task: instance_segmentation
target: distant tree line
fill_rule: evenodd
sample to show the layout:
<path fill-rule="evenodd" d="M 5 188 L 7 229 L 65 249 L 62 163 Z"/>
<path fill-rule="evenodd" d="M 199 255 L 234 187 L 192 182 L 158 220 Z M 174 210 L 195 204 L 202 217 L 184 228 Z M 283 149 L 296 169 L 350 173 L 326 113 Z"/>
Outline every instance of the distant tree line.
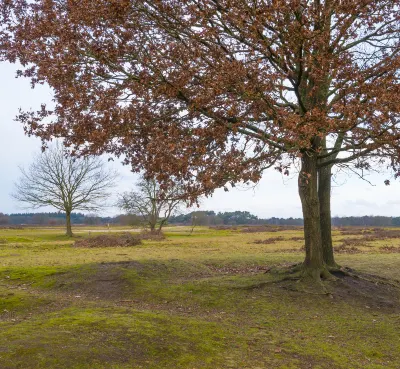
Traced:
<path fill-rule="evenodd" d="M 303 226 L 303 218 L 279 218 L 275 217 L 269 218 L 260 218 L 246 211 L 223 212 L 205 211 L 196 211 L 189 213 L 171 217 L 169 221 L 170 224 L 179 224 L 190 225 L 194 223 L 197 225 L 257 225 L 263 224 L 278 225 L 286 225 Z M 353 216 L 351 217 L 332 217 L 332 226 L 400 226 L 400 217 L 372 216 Z"/>
<path fill-rule="evenodd" d="M 247 211 L 219 212 L 217 213 L 214 211 L 196 211 L 189 213 L 171 217 L 169 221 L 170 224 L 197 225 L 206 225 L 210 226 L 217 225 L 259 225 L 263 224 L 284 225 L 296 225 L 303 226 L 303 219 L 299 218 L 277 218 L 275 217 L 267 219 L 260 218 Z"/>
<path fill-rule="evenodd" d="M 265 223 L 265 220 L 260 219 L 256 216 L 247 211 L 221 212 L 217 213 L 213 211 L 196 211 L 189 213 L 171 217 L 169 221 L 170 224 L 183 224 L 187 225 L 191 224 L 195 221 L 196 225 L 231 225 L 254 224 L 260 224 Z"/>
<path fill-rule="evenodd" d="M 400 226 L 400 217 L 396 217 L 374 216 L 362 216 L 358 217 L 332 217 L 332 225 L 337 226 L 367 226 L 365 227 L 372 226 L 396 226 L 396 227 Z"/>
<path fill-rule="evenodd" d="M 303 218 L 279 218 L 275 217 L 262 219 L 256 216 L 247 211 L 222 212 L 208 211 L 195 211 L 190 213 L 173 216 L 169 219 L 169 224 L 174 225 L 196 225 L 203 226 L 226 225 L 259 225 L 263 224 L 278 225 L 292 225 L 303 226 Z M 65 214 L 61 212 L 50 212 L 46 213 L 24 213 L 6 214 L 0 213 L 0 226 L 27 225 L 60 226 L 65 225 Z M 112 217 L 104 217 L 93 214 L 71 213 L 71 223 L 75 225 L 105 225 L 109 224 L 127 226 L 142 226 L 143 220 L 141 216 L 132 214 L 128 215 L 120 215 Z M 369 216 L 351 217 L 332 217 L 332 226 L 352 226 L 381 227 L 400 226 L 400 217 Z"/>
<path fill-rule="evenodd" d="M 6 214 L 0 213 L 0 225 L 46 225 L 53 226 L 60 225 L 65 225 L 65 213 L 61 212 L 50 212 L 46 213 L 44 212 L 42 213 L 24 213 Z M 118 218 L 112 217 L 101 217 L 94 215 L 86 215 L 82 213 L 71 213 L 71 223 L 77 225 L 81 224 L 94 225 L 99 224 L 114 223 Z"/>

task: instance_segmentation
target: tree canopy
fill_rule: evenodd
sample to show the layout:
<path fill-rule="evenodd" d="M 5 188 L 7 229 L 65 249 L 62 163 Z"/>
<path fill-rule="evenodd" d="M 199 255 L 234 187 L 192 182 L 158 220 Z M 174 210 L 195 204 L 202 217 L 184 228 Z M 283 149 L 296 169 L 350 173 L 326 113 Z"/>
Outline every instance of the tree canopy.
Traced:
<path fill-rule="evenodd" d="M 304 213 L 306 242 L 306 266 L 315 278 L 323 268 L 320 200 L 318 196 L 318 175 L 322 175 L 321 169 L 353 161 L 361 168 L 370 166 L 363 158 L 389 159 L 396 169 L 399 156 L 399 138 L 400 0 L 253 0 L 213 0 L 101 1 L 2 0 L 4 22 L 2 48 L 5 59 L 19 62 L 25 67 L 18 75 L 31 78 L 33 84 L 48 83 L 54 91 L 55 108 L 50 112 L 44 105 L 38 112 L 21 112 L 18 119 L 25 124 L 27 132 L 44 138 L 62 137 L 80 153 L 112 153 L 123 156 L 135 170 L 143 170 L 165 183 L 173 176 L 185 181 L 188 194 L 194 199 L 201 193 L 208 193 L 229 183 L 258 181 L 265 168 L 274 167 L 286 172 L 288 159 L 300 157 L 299 191 Z M 330 171 L 325 177 L 330 181 Z"/>
<path fill-rule="evenodd" d="M 347 1 L 216 1 L 212 0 L 190 1 L 45 1 L 29 1 L 4 1 L 3 10 L 8 17 L 18 21 L 9 24 L 3 40 L 7 59 L 20 61 L 26 68 L 18 74 L 32 78 L 33 84 L 47 82 L 54 90 L 56 108 L 50 112 L 44 107 L 41 111 L 21 114 L 20 119 L 27 124 L 29 132 L 47 138 L 53 135 L 66 137 L 69 142 L 93 151 L 111 151 L 125 154 L 134 167 L 144 167 L 159 174 L 165 170 L 188 176 L 188 170 L 196 167 L 196 182 L 212 188 L 216 181 L 257 179 L 261 169 L 272 164 L 283 151 L 296 155 L 305 150 L 322 149 L 321 140 L 330 135 L 340 135 L 340 140 L 327 148 L 322 165 L 363 155 L 398 140 L 397 123 L 398 114 L 399 24 L 398 1 L 369 0 Z M 345 159 L 331 159 L 337 151 L 349 151 L 353 154 Z M 55 124 L 46 124 L 41 121 L 46 115 L 53 116 Z M 156 144 L 169 151 L 165 156 Z"/>

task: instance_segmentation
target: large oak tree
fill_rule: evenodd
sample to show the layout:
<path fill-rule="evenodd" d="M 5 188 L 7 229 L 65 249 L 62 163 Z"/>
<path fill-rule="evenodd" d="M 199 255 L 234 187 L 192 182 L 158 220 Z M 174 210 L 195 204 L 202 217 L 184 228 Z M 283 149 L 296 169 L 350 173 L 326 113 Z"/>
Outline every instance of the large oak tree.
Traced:
<path fill-rule="evenodd" d="M 388 158 L 397 165 L 399 137 L 400 0 L 158 0 L 154 1 L 134 0 L 57 0 L 3 1 L 3 15 L 6 23 L 3 34 L 3 54 L 9 61 L 18 61 L 25 67 L 19 75 L 31 78 L 33 84 L 48 83 L 54 90 L 55 109 L 21 113 L 19 120 L 25 124 L 27 132 L 44 138 L 63 137 L 81 153 L 107 152 L 125 156 L 128 163 L 167 184 L 170 176 L 184 180 L 193 199 L 201 193 L 208 193 L 228 183 L 258 181 L 264 169 L 273 166 L 286 170 L 287 161 L 294 158 L 300 159 L 299 190 L 304 215 L 306 252 L 302 273 L 316 279 L 329 276 L 329 267 L 335 267 L 330 232 L 330 188 L 332 165 L 355 162 L 358 167 L 368 166 L 368 158 Z"/>

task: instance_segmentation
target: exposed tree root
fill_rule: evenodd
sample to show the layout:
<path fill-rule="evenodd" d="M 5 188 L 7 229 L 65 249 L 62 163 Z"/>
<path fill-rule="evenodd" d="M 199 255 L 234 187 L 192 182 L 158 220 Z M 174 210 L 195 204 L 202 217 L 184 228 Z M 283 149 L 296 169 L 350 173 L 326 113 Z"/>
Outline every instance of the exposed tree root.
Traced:
<path fill-rule="evenodd" d="M 280 277 L 270 283 L 280 284 L 280 287 L 286 289 L 316 295 L 328 295 L 331 293 L 327 285 L 322 281 L 335 281 L 337 278 L 331 273 L 327 267 L 323 267 L 318 269 L 305 266 L 304 263 L 288 264 L 270 268 L 264 273 L 270 273 Z M 284 282 L 294 282 L 285 284 Z"/>
<path fill-rule="evenodd" d="M 383 277 L 362 273 L 347 267 L 333 266 L 329 266 L 318 269 L 306 267 L 303 263 L 298 264 L 285 264 L 270 268 L 265 272 L 278 277 L 269 283 L 278 284 L 282 288 L 309 294 L 318 295 L 334 295 L 335 283 L 341 283 L 344 277 L 351 278 L 379 285 L 379 284 L 386 285 L 400 289 L 400 281 L 392 280 Z"/>
<path fill-rule="evenodd" d="M 281 265 L 274 267 L 268 268 L 265 273 L 269 273 L 277 275 L 289 276 L 289 279 L 299 280 L 304 279 L 304 280 L 319 281 L 322 279 L 325 280 L 336 280 L 336 277 L 330 272 L 330 268 L 326 267 L 319 268 L 319 269 L 307 267 L 302 263 L 297 263 L 295 264 L 287 264 Z"/>
<path fill-rule="evenodd" d="M 269 267 L 265 272 L 270 274 L 270 277 L 262 282 L 245 287 L 245 289 L 251 290 L 271 287 L 274 286 L 281 289 L 301 294 L 307 295 L 324 296 L 349 302 L 359 304 L 364 307 L 375 309 L 385 309 L 389 311 L 398 311 L 400 304 L 400 281 L 361 272 L 345 267 L 335 267 L 329 266 L 322 268 L 318 271 L 305 267 L 303 263 L 297 264 L 287 263 Z"/>
<path fill-rule="evenodd" d="M 377 285 L 381 284 L 388 285 L 393 287 L 400 288 L 400 281 L 395 280 L 391 280 L 387 278 L 379 276 L 361 273 L 353 269 L 346 267 L 336 268 L 331 268 L 330 271 L 333 275 L 345 277 L 349 277 L 373 283 Z"/>
<path fill-rule="evenodd" d="M 333 264 L 328 264 L 326 265 L 327 269 L 331 272 L 332 271 L 334 271 L 342 269 L 342 266 L 338 264 L 336 262 Z"/>

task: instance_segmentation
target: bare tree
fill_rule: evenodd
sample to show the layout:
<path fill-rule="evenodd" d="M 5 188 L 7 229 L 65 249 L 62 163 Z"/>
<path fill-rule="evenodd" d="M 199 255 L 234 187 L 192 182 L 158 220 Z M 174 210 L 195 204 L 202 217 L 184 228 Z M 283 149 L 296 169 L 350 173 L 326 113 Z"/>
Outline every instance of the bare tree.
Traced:
<path fill-rule="evenodd" d="M 57 144 L 51 147 L 35 157 L 28 169 L 20 168 L 21 176 L 16 185 L 16 190 L 12 195 L 15 199 L 36 209 L 46 206 L 50 206 L 66 213 L 66 235 L 72 238 L 71 219 L 71 214 L 74 210 L 89 211 L 96 211 L 103 207 L 105 201 L 110 195 L 108 191 L 114 184 L 116 177 L 116 173 L 107 169 L 101 159 L 97 157 L 88 157 L 80 158 L 72 157 L 62 146 Z"/>
<path fill-rule="evenodd" d="M 160 232 L 163 226 L 167 223 L 169 218 L 178 207 L 186 202 L 183 189 L 178 183 L 171 184 L 167 189 L 161 187 L 159 183 L 153 179 L 146 179 L 142 176 L 136 185 L 136 189 L 121 195 L 118 201 L 118 206 L 127 213 L 141 216 L 152 233 Z"/>

